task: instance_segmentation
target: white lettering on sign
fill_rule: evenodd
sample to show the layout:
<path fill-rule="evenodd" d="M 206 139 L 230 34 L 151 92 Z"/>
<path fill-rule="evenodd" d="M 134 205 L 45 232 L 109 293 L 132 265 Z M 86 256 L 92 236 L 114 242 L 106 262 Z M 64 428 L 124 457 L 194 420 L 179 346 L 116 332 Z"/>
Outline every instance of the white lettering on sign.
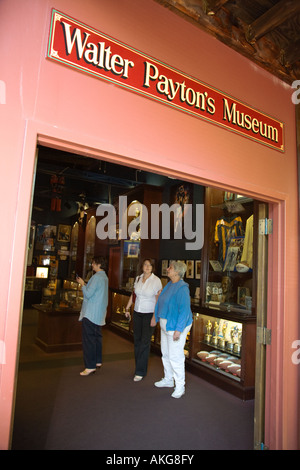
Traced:
<path fill-rule="evenodd" d="M 152 63 L 145 61 L 145 73 L 143 86 L 147 88 L 150 87 L 150 81 L 157 82 L 156 87 L 157 91 L 162 94 L 165 94 L 168 100 L 173 101 L 177 94 L 182 103 L 186 102 L 189 105 L 207 112 L 211 114 L 215 114 L 215 103 L 213 98 L 208 96 L 208 92 L 195 91 L 192 87 L 187 87 L 185 81 L 180 82 L 176 82 L 162 74 L 159 73 L 159 69 Z"/>
<path fill-rule="evenodd" d="M 272 126 L 260 120 L 253 118 L 249 115 L 242 112 L 237 109 L 237 104 L 232 102 L 231 108 L 227 99 L 224 98 L 223 101 L 224 105 L 223 112 L 223 119 L 231 123 L 247 130 L 251 131 L 255 134 L 259 134 L 263 137 L 278 143 L 278 130 Z"/>
<path fill-rule="evenodd" d="M 53 9 L 48 47 L 48 58 L 125 88 L 212 123 L 261 143 L 277 150 L 284 151 L 284 123 L 252 107 L 181 71 L 143 53 L 111 37 L 57 11 Z M 294 103 L 299 103 L 299 80 L 295 80 L 292 88 L 297 88 L 292 97 Z M 0 105 L 5 99 L 1 94 L 0 99 Z"/>
<path fill-rule="evenodd" d="M 81 36 L 81 31 L 79 28 L 75 28 L 71 37 L 71 25 L 64 21 L 62 23 L 64 30 L 66 49 L 67 54 L 70 55 L 75 45 L 78 60 L 83 58 L 86 62 L 108 71 L 112 71 L 115 75 L 120 75 L 124 78 L 128 78 L 129 67 L 134 67 L 133 61 L 123 58 L 117 54 L 112 54 L 110 46 L 106 47 L 104 42 L 99 42 L 97 45 L 91 42 L 87 42 L 90 35 L 89 33 L 85 32 Z"/>

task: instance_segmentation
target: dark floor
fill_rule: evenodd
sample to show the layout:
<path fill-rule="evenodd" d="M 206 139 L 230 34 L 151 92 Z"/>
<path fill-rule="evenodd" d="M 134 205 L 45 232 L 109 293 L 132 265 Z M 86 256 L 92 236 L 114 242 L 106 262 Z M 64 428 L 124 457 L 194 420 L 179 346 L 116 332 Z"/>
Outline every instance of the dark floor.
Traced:
<path fill-rule="evenodd" d="M 107 327 L 103 327 L 103 366 L 94 376 L 82 377 L 78 373 L 83 369 L 82 352 L 46 354 L 33 343 L 36 332 L 36 311 L 25 309 L 24 314 L 12 446 L 12 450 L 158 450 L 180 451 L 187 450 L 253 450 L 253 423 L 254 401 L 244 402 L 199 378 L 186 372 L 186 394 L 180 399 L 171 398 L 172 389 L 158 389 L 152 384 L 162 377 L 162 366 L 160 356 L 150 355 L 148 376 L 142 381 L 137 383 L 132 380 L 134 371 L 133 344 L 110 331 Z"/>

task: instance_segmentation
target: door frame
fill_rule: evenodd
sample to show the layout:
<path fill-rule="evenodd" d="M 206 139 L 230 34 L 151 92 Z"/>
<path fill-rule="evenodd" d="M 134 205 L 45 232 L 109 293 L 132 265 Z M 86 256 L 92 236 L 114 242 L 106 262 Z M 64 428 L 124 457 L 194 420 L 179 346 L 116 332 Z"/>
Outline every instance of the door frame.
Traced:
<path fill-rule="evenodd" d="M 209 180 L 194 175 L 182 174 L 180 171 L 171 169 L 170 171 L 164 167 L 158 167 L 157 165 L 120 155 L 112 154 L 94 147 L 86 146 L 84 143 L 79 145 L 78 135 L 73 141 L 74 135 L 69 135 L 71 140 L 62 139 L 58 136 L 52 135 L 53 128 L 49 129 L 46 125 L 47 131 L 40 134 L 37 130 L 36 124 L 32 123 L 28 123 L 28 132 L 24 150 L 28 159 L 33 147 L 33 139 L 35 144 L 34 152 L 38 144 L 49 147 L 97 159 L 102 159 L 116 163 L 150 171 L 159 174 L 166 174 L 168 171 L 168 176 L 185 179 L 197 184 L 206 185 L 223 189 L 231 189 L 230 185 Z M 266 411 L 265 404 L 265 399 L 260 399 L 260 404 L 256 411 L 258 417 L 259 415 L 259 425 L 256 419 L 254 425 L 255 431 L 255 435 L 261 436 L 265 434 L 265 415 Z M 274 197 L 263 195 L 253 192 L 252 197 L 259 200 L 264 200 L 272 206 L 275 211 L 279 208 L 277 213 L 282 214 L 281 208 L 284 207 L 285 201 L 281 199 L 275 199 Z M 266 368 L 264 374 L 266 381 L 266 393 L 270 392 L 267 383 L 270 378 L 270 371 L 267 370 L 270 365 L 267 359 L 266 363 Z M 278 249 L 279 245 L 284 237 L 280 232 L 276 238 L 277 246 L 276 242 L 272 249 Z M 239 193 L 243 192 L 243 188 L 234 187 L 232 190 Z M 275 312 L 276 314 L 274 320 L 276 324 L 279 319 L 279 313 Z M 28 226 L 30 223 L 31 208 L 29 208 L 28 215 Z M 278 402 L 275 407 L 278 415 L 280 413 Z M 17 371 L 16 369 L 14 387 L 16 388 Z M 34 187 L 33 177 L 32 179 L 32 191 Z M 250 195 L 250 191 L 246 189 L 245 192 Z M 20 320 L 19 327 L 19 332 L 22 325 Z M 277 393 L 277 398 L 279 396 L 281 389 Z M 268 426 L 269 433 L 272 426 Z M 272 274 L 269 270 L 268 277 Z M 277 224 L 279 230 L 281 225 Z M 279 442 L 282 440 L 279 435 Z M 267 356 L 263 356 L 263 361 Z M 274 423 L 278 425 L 278 420 Z M 23 287 L 23 296 L 24 294 L 24 285 Z M 12 404 L 14 409 L 15 403 Z M 265 313 L 268 310 L 264 309 Z"/>

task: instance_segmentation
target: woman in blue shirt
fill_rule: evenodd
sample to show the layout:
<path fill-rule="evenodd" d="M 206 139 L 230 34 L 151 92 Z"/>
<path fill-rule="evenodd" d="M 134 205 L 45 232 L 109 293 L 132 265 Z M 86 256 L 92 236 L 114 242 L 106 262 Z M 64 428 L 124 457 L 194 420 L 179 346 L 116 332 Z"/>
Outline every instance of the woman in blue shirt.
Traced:
<path fill-rule="evenodd" d="M 189 286 L 183 279 L 185 273 L 187 268 L 184 262 L 178 261 L 172 261 L 167 270 L 170 281 L 165 287 L 159 297 L 155 309 L 155 321 L 160 322 L 162 359 L 164 370 L 164 378 L 154 384 L 157 387 L 174 387 L 175 380 L 175 389 L 171 397 L 180 398 L 185 392 L 185 362 L 184 347 L 187 335 L 192 325 L 193 319 L 190 304 L 190 299 Z"/>
<path fill-rule="evenodd" d="M 83 357 L 85 366 L 85 370 L 79 374 L 83 376 L 87 376 L 95 372 L 96 368 L 102 366 L 102 326 L 105 325 L 105 320 L 108 302 L 108 279 L 104 270 L 105 266 L 105 260 L 101 257 L 95 257 L 92 262 L 92 268 L 95 273 L 90 279 L 87 284 L 78 276 L 76 281 L 82 286 L 83 300 L 79 321 L 82 321 L 82 337 Z"/>

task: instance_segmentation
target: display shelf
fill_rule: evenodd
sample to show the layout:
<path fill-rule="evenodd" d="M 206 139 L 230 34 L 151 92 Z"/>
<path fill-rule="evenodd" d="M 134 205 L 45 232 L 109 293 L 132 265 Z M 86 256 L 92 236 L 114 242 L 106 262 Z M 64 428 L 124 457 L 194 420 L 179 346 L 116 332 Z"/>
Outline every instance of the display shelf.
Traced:
<path fill-rule="evenodd" d="M 117 289 L 109 288 L 109 315 L 108 322 L 110 326 L 114 328 L 119 332 L 131 336 L 133 332 L 132 329 L 132 318 L 128 320 L 125 315 L 125 308 L 127 304 L 130 297 L 131 293 L 125 290 L 121 289 Z M 132 307 L 131 309 L 131 318 L 132 316 Z"/>
<path fill-rule="evenodd" d="M 226 312 L 213 312 L 209 309 L 203 307 L 193 313 L 194 317 L 193 326 L 191 331 L 190 360 L 193 371 L 197 371 L 198 375 L 208 376 L 209 380 L 221 387 L 228 388 L 231 392 L 244 399 L 249 399 L 253 398 L 254 391 L 255 369 L 255 342 L 256 320 L 256 316 L 243 316 Z M 226 377 L 226 382 L 222 382 Z"/>

